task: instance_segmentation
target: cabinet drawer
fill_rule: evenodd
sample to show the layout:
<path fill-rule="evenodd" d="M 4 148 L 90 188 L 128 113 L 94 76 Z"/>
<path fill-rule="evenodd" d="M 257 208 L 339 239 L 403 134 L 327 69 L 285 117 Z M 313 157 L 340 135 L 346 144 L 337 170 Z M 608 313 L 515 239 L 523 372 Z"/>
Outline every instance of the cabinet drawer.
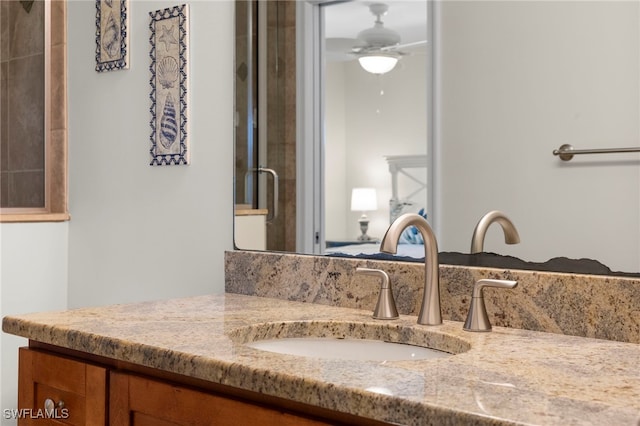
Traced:
<path fill-rule="evenodd" d="M 107 369 L 101 367 L 56 355 L 41 352 L 21 347 L 19 355 L 18 407 L 22 417 L 19 421 L 19 426 L 36 425 L 92 425 L 101 426 L 106 424 Z M 55 411 L 46 410 L 53 406 Z M 52 405 L 46 406 L 47 399 Z"/>
<path fill-rule="evenodd" d="M 316 426 L 333 424 L 266 406 L 218 395 L 125 373 L 110 372 L 110 426 L 117 426 L 236 426 L 241 425 L 264 426 Z"/>

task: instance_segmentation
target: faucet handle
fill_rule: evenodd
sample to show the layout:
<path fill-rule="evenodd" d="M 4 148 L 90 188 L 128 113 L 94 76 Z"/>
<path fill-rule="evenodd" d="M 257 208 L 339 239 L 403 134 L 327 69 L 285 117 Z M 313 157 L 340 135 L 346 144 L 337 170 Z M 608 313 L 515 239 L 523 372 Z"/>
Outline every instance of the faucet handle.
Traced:
<path fill-rule="evenodd" d="M 397 319 L 399 316 L 395 303 L 388 275 L 384 270 L 365 268 L 360 267 L 356 269 L 356 273 L 364 275 L 367 275 L 381 278 L 381 282 L 380 291 L 377 303 L 373 313 L 373 318 L 378 319 Z"/>
<path fill-rule="evenodd" d="M 473 290 L 469 312 L 463 328 L 466 331 L 491 331 L 492 327 L 488 317 L 482 291 L 484 287 L 509 288 L 514 288 L 518 285 L 516 281 L 489 279 L 481 279 L 475 283 Z"/>

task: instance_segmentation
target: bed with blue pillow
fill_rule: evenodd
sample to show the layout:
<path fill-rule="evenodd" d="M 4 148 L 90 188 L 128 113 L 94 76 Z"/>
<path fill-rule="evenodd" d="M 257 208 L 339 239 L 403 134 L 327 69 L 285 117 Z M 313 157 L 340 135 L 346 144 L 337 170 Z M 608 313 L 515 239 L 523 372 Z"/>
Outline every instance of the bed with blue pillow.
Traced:
<path fill-rule="evenodd" d="M 406 213 L 416 213 L 428 220 L 428 216 L 425 207 L 425 195 L 427 188 L 426 177 L 427 155 L 406 155 L 402 156 L 385 156 L 391 176 L 391 196 L 389 204 L 390 209 L 389 214 L 390 224 L 398 217 Z M 343 245 L 336 247 L 326 248 L 326 255 L 347 257 L 354 256 L 369 258 L 382 259 L 403 257 L 413 259 L 423 259 L 425 254 L 422 236 L 415 226 L 411 226 L 403 231 L 399 240 L 397 255 L 391 255 L 379 252 L 379 243 Z"/>

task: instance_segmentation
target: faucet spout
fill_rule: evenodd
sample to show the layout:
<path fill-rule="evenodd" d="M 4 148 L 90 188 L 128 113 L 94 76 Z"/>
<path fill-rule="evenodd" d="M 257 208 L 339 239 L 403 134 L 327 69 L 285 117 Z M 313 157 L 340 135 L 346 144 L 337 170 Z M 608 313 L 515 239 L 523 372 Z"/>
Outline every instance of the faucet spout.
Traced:
<path fill-rule="evenodd" d="M 381 242 L 380 251 L 393 254 L 397 253 L 397 247 L 402 231 L 409 226 L 415 226 L 421 234 L 423 238 L 425 251 L 425 280 L 423 298 L 417 323 L 427 325 L 438 325 L 442 324 L 442 319 L 440 301 L 439 274 L 438 252 L 437 243 L 434 232 L 425 219 L 421 216 L 417 214 L 409 213 L 400 216 L 391 224 Z"/>
<path fill-rule="evenodd" d="M 500 224 L 503 230 L 506 244 L 516 244 L 520 242 L 520 238 L 517 230 L 509 218 L 504 213 L 497 211 L 490 211 L 483 216 L 475 227 L 472 238 L 470 253 L 478 253 L 483 251 L 484 240 L 488 227 L 494 222 Z"/>

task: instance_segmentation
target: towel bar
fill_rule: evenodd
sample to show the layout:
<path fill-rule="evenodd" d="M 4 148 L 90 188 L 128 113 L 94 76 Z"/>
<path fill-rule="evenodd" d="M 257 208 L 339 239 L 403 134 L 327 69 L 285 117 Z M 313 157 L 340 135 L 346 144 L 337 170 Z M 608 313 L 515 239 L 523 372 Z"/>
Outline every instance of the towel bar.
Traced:
<path fill-rule="evenodd" d="M 596 154 L 615 153 L 619 153 L 640 152 L 640 147 L 620 148 L 596 149 L 591 149 L 575 150 L 572 145 L 568 144 L 563 144 L 557 149 L 553 151 L 553 155 L 558 156 L 564 161 L 568 161 L 572 159 L 574 155 L 585 154 Z"/>

